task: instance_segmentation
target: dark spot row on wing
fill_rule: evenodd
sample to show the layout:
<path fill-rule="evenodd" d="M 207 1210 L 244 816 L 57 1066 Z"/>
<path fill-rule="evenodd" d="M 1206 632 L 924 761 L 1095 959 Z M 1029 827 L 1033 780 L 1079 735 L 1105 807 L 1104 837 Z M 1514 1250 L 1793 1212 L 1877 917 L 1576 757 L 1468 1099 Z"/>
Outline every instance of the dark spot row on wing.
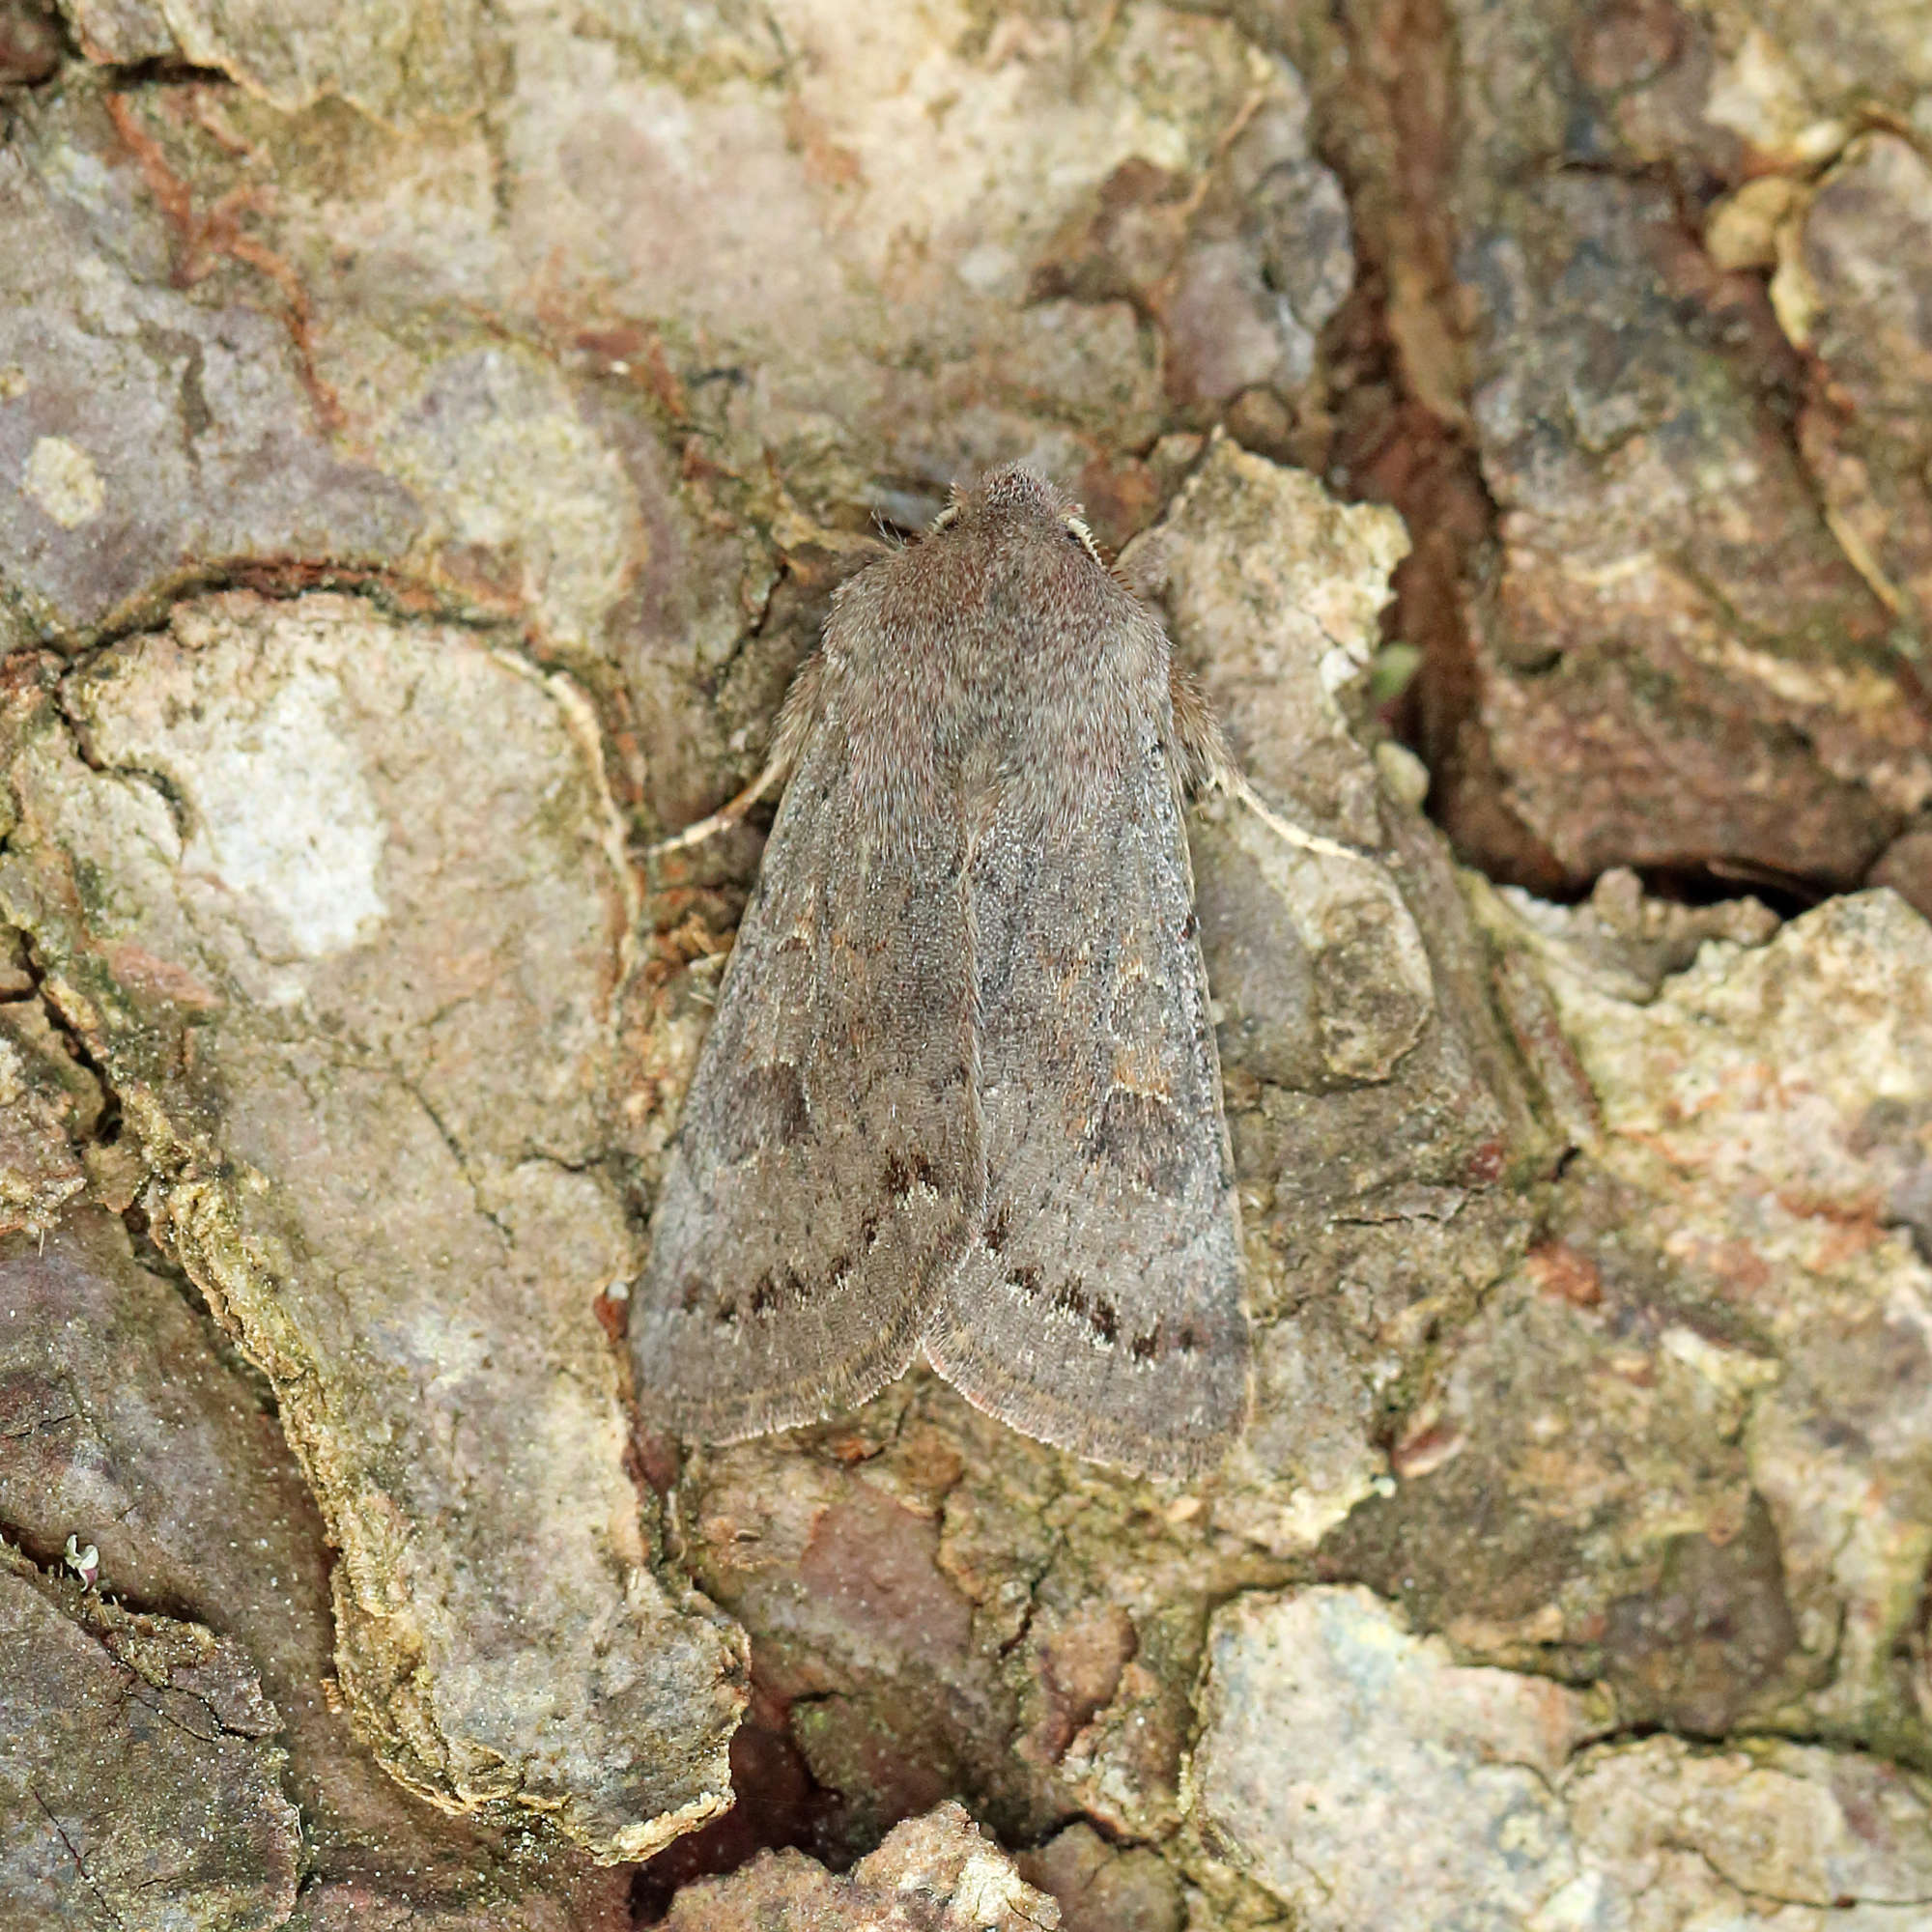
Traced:
<path fill-rule="evenodd" d="M 753 1320 L 767 1321 L 781 1318 L 808 1306 L 825 1293 L 837 1291 L 851 1274 L 852 1259 L 842 1253 L 832 1261 L 818 1279 L 809 1279 L 790 1264 L 767 1270 L 753 1287 L 746 1303 L 728 1293 L 718 1297 L 712 1311 L 714 1321 L 720 1327 L 735 1327 L 747 1311 Z M 687 1282 L 682 1302 L 687 1313 L 696 1313 L 702 1298 L 701 1284 Z"/>
<path fill-rule="evenodd" d="M 1009 1270 L 1005 1277 L 1008 1288 L 1028 1302 L 1041 1303 L 1083 1328 L 1094 1347 L 1111 1350 L 1120 1343 L 1121 1318 L 1117 1306 L 1104 1295 L 1087 1289 L 1084 1279 L 1075 1275 L 1049 1293 L 1041 1270 L 1029 1264 Z M 1126 1346 L 1135 1364 L 1152 1363 L 1164 1352 L 1191 1357 L 1202 1348 L 1204 1339 L 1192 1320 L 1171 1328 L 1158 1317 L 1150 1329 L 1129 1339 Z"/>
<path fill-rule="evenodd" d="M 1181 1322 L 1170 1331 L 1164 1321 L 1157 1319 L 1152 1328 L 1144 1335 L 1135 1338 L 1131 1346 L 1135 1361 L 1151 1362 L 1162 1352 L 1175 1353 L 1187 1357 L 1195 1355 L 1205 1344 L 1205 1338 L 1191 1321 Z"/>
<path fill-rule="evenodd" d="M 850 1254 L 839 1254 L 826 1267 L 820 1279 L 809 1279 L 790 1264 L 765 1271 L 744 1301 L 732 1294 L 719 1294 L 712 1307 L 712 1319 L 720 1327 L 734 1328 L 747 1311 L 753 1319 L 777 1319 L 809 1306 L 822 1294 L 839 1289 L 851 1273 L 855 1262 Z M 882 1176 L 884 1187 L 895 1199 L 903 1201 L 915 1185 L 933 1186 L 934 1171 L 924 1155 L 916 1152 L 907 1159 L 893 1155 Z M 703 1277 L 694 1274 L 687 1277 L 680 1290 L 679 1306 L 686 1315 L 697 1315 L 704 1305 L 707 1285 Z M 861 1220 L 860 1233 L 864 1253 L 871 1254 L 880 1240 L 881 1219 L 879 1212 L 871 1209 Z"/>

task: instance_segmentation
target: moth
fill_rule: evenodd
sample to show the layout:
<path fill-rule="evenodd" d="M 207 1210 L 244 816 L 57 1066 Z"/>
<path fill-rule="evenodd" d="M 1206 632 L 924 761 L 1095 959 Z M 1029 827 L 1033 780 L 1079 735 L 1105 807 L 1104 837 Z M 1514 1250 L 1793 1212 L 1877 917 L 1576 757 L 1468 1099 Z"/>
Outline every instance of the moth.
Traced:
<path fill-rule="evenodd" d="M 1248 1401 L 1249 1340 L 1232 1158 L 1182 813 L 1187 787 L 1204 781 L 1243 789 L 1202 696 L 1174 667 L 1163 626 L 1101 559 L 1072 499 L 1025 468 L 1006 467 L 956 497 L 924 537 L 848 580 L 781 711 L 766 775 L 721 817 L 788 779 L 668 1162 L 630 1330 L 640 1401 L 682 1435 L 724 1442 L 821 1419 L 865 1401 L 923 1356 L 971 1403 L 1032 1436 L 1132 1472 L 1189 1477 L 1214 1465 L 1242 1428 Z"/>

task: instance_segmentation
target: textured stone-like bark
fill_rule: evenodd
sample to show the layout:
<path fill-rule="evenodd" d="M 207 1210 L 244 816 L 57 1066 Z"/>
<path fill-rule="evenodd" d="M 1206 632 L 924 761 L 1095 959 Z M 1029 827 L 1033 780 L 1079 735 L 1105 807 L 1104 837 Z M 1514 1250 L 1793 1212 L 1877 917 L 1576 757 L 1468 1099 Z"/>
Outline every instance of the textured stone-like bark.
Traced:
<path fill-rule="evenodd" d="M 1204 1819 L 1313 1928 L 1351 1928 L 1396 1917 L 1474 1927 L 1638 1926 L 1661 1932 L 1767 1913 L 1794 1926 L 1906 1927 L 1932 1906 L 1932 1783 L 1860 1755 L 1766 1741 L 1728 1750 L 1701 1749 L 1668 1736 L 1580 1748 L 1605 1719 L 1587 1700 L 1544 1680 L 1454 1663 L 1436 1639 L 1416 1639 L 1388 1606 L 1363 1592 L 1319 1589 L 1241 1601 L 1215 1619 L 1194 1785 Z"/>
<path fill-rule="evenodd" d="M 0 1914 L 18 1931 L 161 1923 L 187 1932 L 260 1932 L 285 1922 L 294 1900 L 299 1849 L 298 1816 L 277 1788 L 276 1715 L 242 1651 L 198 1626 L 126 1612 L 84 1592 L 77 1580 L 46 1578 L 14 1550 L 0 1548 Z"/>
<path fill-rule="evenodd" d="M 517 660 L 447 634 L 430 639 L 338 598 L 273 606 L 244 597 L 177 608 L 171 631 L 134 638 L 64 677 L 26 726 L 14 770 L 21 815 L 0 867 L 0 898 L 48 967 L 47 997 L 109 1077 L 157 1184 L 147 1203 L 156 1231 L 273 1383 L 286 1428 L 342 1554 L 333 1578 L 342 1689 L 386 1764 L 433 1801 L 461 1809 L 507 1798 L 542 1807 L 604 1856 L 638 1855 L 726 1803 L 723 1747 L 737 1706 L 733 1641 L 655 1578 L 653 1531 L 626 1471 L 616 1375 L 591 1304 L 634 1266 L 631 1235 L 601 1158 L 604 1098 L 633 902 L 580 699 Z"/>
<path fill-rule="evenodd" d="M 927 1815 L 899 1825 L 845 1877 L 835 1877 L 796 1853 L 767 1854 L 748 1869 L 730 1879 L 693 1886 L 678 1897 L 666 1923 L 676 1932 L 837 1932 L 863 1925 L 883 1932 L 1047 1932 L 1065 1923 L 1054 1900 L 1024 1883 L 1009 1859 L 986 1841 L 958 1804 L 943 1804 Z"/>
<path fill-rule="evenodd" d="M 314 1877 L 303 1905 L 352 1889 L 370 1914 L 480 1898 L 500 1914 L 534 1892 L 554 1898 L 558 1923 L 589 1926 L 621 1902 L 623 1888 L 555 1846 L 521 1853 L 501 1809 L 489 1821 L 452 1819 L 400 1790 L 357 1740 L 334 1691 L 334 1636 L 325 1528 L 258 1379 L 220 1352 L 218 1336 L 188 1288 L 137 1264 L 120 1222 L 98 1209 L 75 1214 L 45 1238 L 14 1239 L 0 1254 L 0 1517 L 18 1545 L 47 1570 L 59 1566 L 68 1536 L 97 1549 L 97 1588 L 204 1625 L 251 1661 L 281 1720 L 287 1795 L 300 1809 Z"/>
<path fill-rule="evenodd" d="M 24 1327 L 7 1336 L 0 1524 L 48 1574 L 76 1531 L 110 1590 L 245 1653 L 276 1709 L 310 1851 L 293 1924 L 591 1927 L 728 1906 L 684 1885 L 784 1845 L 729 1895 L 827 1923 L 944 1909 L 940 1880 L 885 1903 L 841 1868 L 950 1797 L 1014 1848 L 1069 1926 L 1229 1928 L 1388 1915 L 1626 1928 L 1759 1912 L 1804 1926 L 1906 1924 L 1923 1914 L 1927 1529 L 1925 924 L 1932 902 L 1932 755 L 1924 696 L 1928 385 L 1924 0 L 1833 11 L 1788 0 L 1028 6 L 244 8 L 157 0 L 0 1 L 0 1213 Z M 756 857 L 757 822 L 665 864 L 642 851 L 746 781 L 838 581 L 936 511 L 956 475 L 1015 457 L 1052 472 L 1162 609 L 1265 798 L 1357 854 L 1307 853 L 1235 804 L 1206 803 L 1190 823 L 1239 1175 L 1260 1369 L 1254 1427 L 1217 1478 L 1186 1492 L 1125 1483 L 1001 1431 L 921 1376 L 826 1430 L 689 1458 L 626 1407 L 618 1344 L 658 1171 Z M 1466 857 L 1566 906 L 1458 880 L 1422 800 Z M 698 1822 L 639 1877 L 589 1870 Z M 271 1584 L 211 1523 L 248 1523 Z"/>
<path fill-rule="evenodd" d="M 1423 523 L 1401 620 L 1427 654 L 1415 711 L 1438 771 L 1438 809 L 1467 854 L 1521 882 L 1575 891 L 1616 863 L 1685 876 L 1804 878 L 1829 890 L 1857 882 L 1926 808 L 1932 722 L 1916 664 L 1924 647 L 1925 459 L 1923 164 L 1909 138 L 1860 129 L 1864 116 L 1898 127 L 1923 87 L 1926 14 L 1917 4 L 1839 14 L 1769 4 L 1406 6 L 1363 0 L 1344 11 L 1353 59 L 1335 88 L 1363 243 L 1389 291 L 1384 328 L 1403 394 L 1351 424 L 1351 457 Z"/>

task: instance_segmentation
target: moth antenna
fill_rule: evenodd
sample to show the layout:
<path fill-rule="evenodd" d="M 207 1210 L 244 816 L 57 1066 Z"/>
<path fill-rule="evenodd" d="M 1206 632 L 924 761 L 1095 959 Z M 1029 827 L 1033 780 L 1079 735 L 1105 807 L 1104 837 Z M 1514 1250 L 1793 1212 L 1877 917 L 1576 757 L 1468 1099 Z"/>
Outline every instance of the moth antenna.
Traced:
<path fill-rule="evenodd" d="M 1065 524 L 1069 532 L 1073 534 L 1095 563 L 1106 569 L 1111 568 L 1101 555 L 1090 526 L 1076 510 L 1065 517 Z"/>

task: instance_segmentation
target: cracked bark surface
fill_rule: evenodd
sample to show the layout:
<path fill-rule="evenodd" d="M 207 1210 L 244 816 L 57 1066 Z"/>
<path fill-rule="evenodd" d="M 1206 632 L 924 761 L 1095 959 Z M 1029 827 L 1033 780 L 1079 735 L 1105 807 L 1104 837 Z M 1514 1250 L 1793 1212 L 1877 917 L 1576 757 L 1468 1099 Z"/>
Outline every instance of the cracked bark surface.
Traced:
<path fill-rule="evenodd" d="M 75 1578 L 47 1577 L 13 1548 L 0 1550 L 0 1908 L 21 1931 L 51 1926 L 128 1927 L 156 1922 L 156 1913 L 176 1923 L 250 1932 L 286 1923 L 295 1898 L 299 1850 L 298 1816 L 279 1789 L 278 1719 L 242 1648 L 195 1625 L 123 1611 L 84 1593 Z"/>
<path fill-rule="evenodd" d="M 20 1615 L 0 1884 L 66 1911 L 212 1926 L 1049 1925 L 1102 1932 L 1416 1922 L 1669 1932 L 1749 1912 L 1789 1932 L 1905 1932 L 1932 1897 L 1926 1582 L 1932 1553 L 1932 734 L 1926 704 L 1932 20 L 1921 0 L 1833 13 L 1768 0 L 1010 6 L 853 11 L 832 0 L 298 12 L 167 0 L 0 4 L 0 1533 Z M 1004 1432 L 922 1374 L 821 1430 L 693 1453 L 631 1404 L 622 1331 L 662 1157 L 758 854 L 756 823 L 660 864 L 644 848 L 742 784 L 838 581 L 936 512 L 955 475 L 1018 457 L 1056 475 L 1162 613 L 1267 799 L 1360 856 L 1304 853 L 1233 805 L 1189 822 L 1246 1230 L 1259 1384 L 1254 1425 L 1224 1471 L 1190 1492 L 1130 1483 Z M 146 1725 L 142 1789 L 79 1777 L 102 1723 Z M 98 1548 L 97 1588 L 62 1568 L 69 1536 Z M 246 1721 L 152 1723 L 213 1697 Z"/>
<path fill-rule="evenodd" d="M 1472 1926 L 1680 1925 L 1765 1916 L 1775 1923 L 1906 1927 L 1932 1903 L 1932 1783 L 1880 1761 L 1760 1738 L 1722 1749 L 1670 1737 L 1592 1745 L 1613 1719 L 1605 1706 L 1541 1677 L 1455 1663 L 1439 1639 L 1417 1639 L 1386 1604 L 1361 1590 L 1316 1586 L 1278 1597 L 1248 1597 L 1216 1617 L 1204 1707 L 1208 1729 L 1193 1768 L 1203 1819 L 1226 1833 L 1311 1928 L 1358 1927 L 1427 1899 L 1432 1922 Z"/>
<path fill-rule="evenodd" d="M 1714 6 L 1450 9 L 1460 53 L 1451 107 L 1460 124 L 1449 209 L 1464 334 L 1464 431 L 1493 514 L 1481 583 L 1464 595 L 1469 684 L 1443 720 L 1447 813 L 1487 867 L 1527 884 L 1581 886 L 1611 865 L 1847 888 L 1883 861 L 1932 798 L 1924 684 L 1926 251 L 1917 149 L 1861 129 L 1923 111 L 1925 23 L 1917 9 L 1879 10 L 1861 33 L 1779 8 Z M 1889 880 L 1927 903 L 1913 846 L 1892 861 Z"/>
<path fill-rule="evenodd" d="M 631 1236 L 600 1158 L 598 1113 L 633 903 L 612 862 L 596 767 L 539 672 L 456 635 L 425 636 L 326 595 L 267 607 L 245 596 L 176 606 L 169 632 L 130 639 L 65 676 L 25 726 L 14 772 L 19 811 L 0 892 L 47 962 L 57 1003 L 109 1075 L 150 1165 L 173 1169 L 152 1205 L 156 1230 L 269 1379 L 341 1556 L 332 1577 L 343 1690 L 395 1776 L 456 1809 L 510 1798 L 551 1810 L 593 1851 L 639 1855 L 724 1804 L 723 1747 L 736 1706 L 732 1638 L 655 1579 L 651 1528 L 624 1470 L 616 1375 L 590 1307 L 598 1292 L 632 1272 Z"/>

